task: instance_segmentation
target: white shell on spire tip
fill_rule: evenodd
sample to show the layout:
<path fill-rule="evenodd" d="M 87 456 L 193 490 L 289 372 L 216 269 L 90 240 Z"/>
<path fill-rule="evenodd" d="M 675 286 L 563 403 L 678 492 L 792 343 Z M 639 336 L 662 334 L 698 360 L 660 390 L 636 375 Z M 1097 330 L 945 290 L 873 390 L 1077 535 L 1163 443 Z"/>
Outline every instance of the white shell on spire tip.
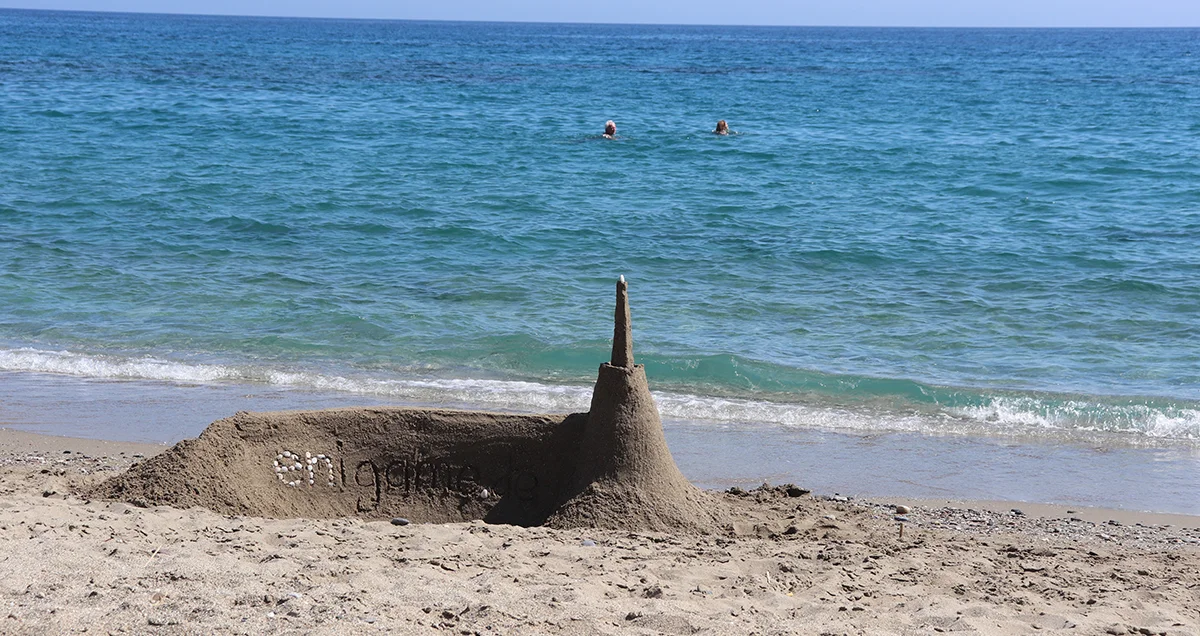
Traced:
<path fill-rule="evenodd" d="M 624 283 L 626 282 L 624 276 L 622 275 L 620 275 L 619 280 L 619 282 Z"/>

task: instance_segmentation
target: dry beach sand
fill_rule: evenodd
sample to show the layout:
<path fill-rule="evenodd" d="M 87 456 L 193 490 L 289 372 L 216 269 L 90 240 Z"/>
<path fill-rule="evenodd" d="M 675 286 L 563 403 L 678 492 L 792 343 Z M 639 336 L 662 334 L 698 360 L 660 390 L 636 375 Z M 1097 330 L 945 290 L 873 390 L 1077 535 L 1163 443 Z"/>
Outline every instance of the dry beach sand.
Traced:
<path fill-rule="evenodd" d="M 490 525 L 479 521 L 398 526 L 385 521 L 284 519 L 225 516 L 200 508 L 147 507 L 85 498 L 78 494 L 166 447 L 57 438 L 0 429 L 0 624 L 0 634 L 145 633 L 741 634 L 1134 633 L 1189 635 L 1200 633 L 1200 518 L 1040 506 L 928 502 L 913 506 L 901 538 L 891 505 L 898 502 L 841 501 L 781 488 L 715 495 L 735 513 L 736 521 L 707 535 Z"/>

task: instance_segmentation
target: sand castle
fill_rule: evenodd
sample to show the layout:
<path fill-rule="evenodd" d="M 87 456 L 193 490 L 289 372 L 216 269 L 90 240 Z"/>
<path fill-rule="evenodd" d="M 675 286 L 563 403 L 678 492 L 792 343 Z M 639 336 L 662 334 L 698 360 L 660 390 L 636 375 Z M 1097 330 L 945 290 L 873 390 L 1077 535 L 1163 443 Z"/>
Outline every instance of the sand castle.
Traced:
<path fill-rule="evenodd" d="M 409 408 L 361 408 L 259 413 L 242 412 L 211 424 L 197 439 L 183 441 L 171 449 L 99 485 L 93 495 L 143 504 L 167 504 L 179 507 L 202 506 L 222 513 L 274 517 L 403 517 L 416 522 L 445 522 L 481 519 L 491 523 L 710 532 L 723 525 L 726 515 L 719 501 L 687 482 L 670 455 L 643 366 L 634 363 L 627 285 L 623 277 L 617 282 L 613 350 L 610 362 L 601 364 L 589 412 L 564 415 L 520 415 L 473 411 Z"/>

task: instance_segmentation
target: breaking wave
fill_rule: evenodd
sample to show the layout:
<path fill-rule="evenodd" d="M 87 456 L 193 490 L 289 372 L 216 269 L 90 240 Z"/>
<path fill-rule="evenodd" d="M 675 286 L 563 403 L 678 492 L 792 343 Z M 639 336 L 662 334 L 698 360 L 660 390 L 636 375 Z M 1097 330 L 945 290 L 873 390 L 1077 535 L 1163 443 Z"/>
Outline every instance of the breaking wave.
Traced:
<path fill-rule="evenodd" d="M 655 393 L 663 418 L 721 425 L 765 425 L 871 432 L 900 431 L 942 434 L 1048 436 L 1106 434 L 1131 441 L 1200 442 L 1200 403 L 1165 398 L 1092 396 L 929 386 L 910 381 L 828 376 L 836 391 L 823 392 L 810 390 L 736 395 L 703 394 L 694 383 L 686 386 L 657 383 Z M 497 378 L 436 377 L 417 370 L 384 374 L 359 371 L 323 372 L 250 364 L 222 364 L 18 348 L 0 350 L 0 371 L 63 374 L 90 379 L 156 381 L 183 384 L 241 384 L 266 385 L 280 389 L 371 396 L 401 403 L 530 412 L 579 412 L 589 408 L 591 385 Z"/>

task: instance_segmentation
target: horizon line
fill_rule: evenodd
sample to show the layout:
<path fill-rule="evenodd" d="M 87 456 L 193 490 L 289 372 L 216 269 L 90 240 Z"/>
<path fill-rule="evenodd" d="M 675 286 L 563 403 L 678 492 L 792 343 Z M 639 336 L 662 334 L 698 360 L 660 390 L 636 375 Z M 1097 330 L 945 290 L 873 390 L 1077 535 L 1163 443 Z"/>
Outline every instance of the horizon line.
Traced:
<path fill-rule="evenodd" d="M 203 13 L 160 11 L 153 12 L 137 11 L 62 9 L 50 9 L 0 6 L 0 11 L 18 11 L 44 13 L 60 13 L 214 18 L 238 18 L 375 22 L 395 22 L 499 24 L 595 26 L 717 27 L 754 28 L 904 29 L 967 29 L 1010 30 L 1179 30 L 1200 29 L 1200 25 L 1172 26 L 1012 26 L 960 25 L 903 25 L 829 24 L 735 24 L 647 22 L 604 22 L 513 20 L 483 20 L 431 18 L 362 17 L 294 15 Z"/>

